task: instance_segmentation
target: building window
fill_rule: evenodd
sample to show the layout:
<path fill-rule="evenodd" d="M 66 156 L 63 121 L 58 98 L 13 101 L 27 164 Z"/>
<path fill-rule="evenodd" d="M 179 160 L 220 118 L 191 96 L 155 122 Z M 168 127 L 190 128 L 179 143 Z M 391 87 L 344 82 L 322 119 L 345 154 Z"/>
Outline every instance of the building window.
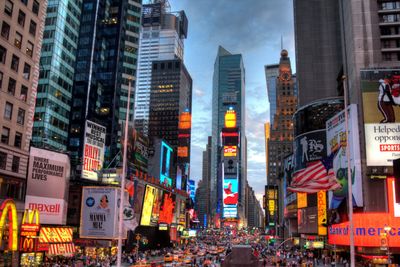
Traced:
<path fill-rule="evenodd" d="M 27 43 L 26 50 L 26 54 L 30 56 L 31 58 L 33 55 L 34 44 L 29 41 Z"/>
<path fill-rule="evenodd" d="M 20 158 L 21 157 L 13 156 L 12 165 L 12 169 L 11 167 L 12 172 L 16 172 L 17 173 L 19 172 L 19 168 Z"/>
<path fill-rule="evenodd" d="M 16 132 L 14 142 L 14 146 L 20 148 L 21 148 L 22 136 L 22 134 L 18 132 Z"/>
<path fill-rule="evenodd" d="M 0 90 L 2 88 L 3 76 L 3 72 L 0 72 Z"/>
<path fill-rule="evenodd" d="M 14 40 L 14 45 L 20 49 L 21 49 L 22 41 L 22 35 L 20 33 L 16 32 L 15 41 Z"/>
<path fill-rule="evenodd" d="M 10 0 L 6 0 L 5 5 L 4 13 L 5 13 L 10 16 L 12 16 L 13 8 L 13 4 Z"/>
<path fill-rule="evenodd" d="M 28 4 L 28 0 L 21 0 L 22 3 L 26 5 Z"/>
<path fill-rule="evenodd" d="M 6 57 L 7 51 L 4 47 L 0 45 L 0 62 L 4 64 L 6 60 Z"/>
<path fill-rule="evenodd" d="M 1 152 L 0 153 L 0 169 L 6 170 L 4 169 L 6 169 L 7 157 L 7 153 Z"/>
<path fill-rule="evenodd" d="M 16 84 L 16 80 L 12 79 L 14 78 L 9 78 L 8 88 L 7 92 L 12 95 L 15 95 Z"/>
<path fill-rule="evenodd" d="M 27 99 L 28 87 L 27 87 L 23 85 L 21 85 L 20 98 L 20 100 L 26 102 Z"/>
<path fill-rule="evenodd" d="M 39 2 L 35 0 L 33 2 L 32 9 L 33 13 L 37 15 L 38 15 L 40 7 Z"/>
<path fill-rule="evenodd" d="M 8 102 L 7 101 L 5 106 L 4 113 L 4 118 L 8 120 L 11 120 L 12 116 L 13 104 L 12 104 Z"/>
<path fill-rule="evenodd" d="M 28 80 L 30 79 L 31 66 L 29 64 L 25 63 L 24 66 L 23 73 L 23 77 Z"/>
<path fill-rule="evenodd" d="M 391 54 L 389 53 L 383 53 L 383 55 L 382 56 L 384 61 L 391 61 Z"/>
<path fill-rule="evenodd" d="M 31 19 L 29 29 L 29 33 L 33 35 L 34 37 L 36 34 L 36 30 L 37 24 L 32 20 Z"/>
<path fill-rule="evenodd" d="M 9 142 L 10 130 L 10 129 L 6 127 L 4 127 L 2 128 L 1 139 L 1 143 L 7 144 L 7 146 Z"/>
<path fill-rule="evenodd" d="M 23 125 L 24 123 L 25 114 L 25 110 L 20 108 L 18 110 L 17 123 Z"/>
<path fill-rule="evenodd" d="M 17 72 L 18 72 L 19 62 L 19 56 L 18 58 L 15 54 L 14 56 L 13 54 L 11 64 L 11 69 Z"/>
<path fill-rule="evenodd" d="M 18 24 L 22 26 L 23 28 L 25 23 L 25 18 L 26 16 L 24 12 L 20 10 L 19 9 L 18 20 Z"/>
<path fill-rule="evenodd" d="M 4 21 L 3 20 L 1 31 L 1 36 L 7 39 L 8 41 L 10 30 L 10 25 L 8 24 Z"/>

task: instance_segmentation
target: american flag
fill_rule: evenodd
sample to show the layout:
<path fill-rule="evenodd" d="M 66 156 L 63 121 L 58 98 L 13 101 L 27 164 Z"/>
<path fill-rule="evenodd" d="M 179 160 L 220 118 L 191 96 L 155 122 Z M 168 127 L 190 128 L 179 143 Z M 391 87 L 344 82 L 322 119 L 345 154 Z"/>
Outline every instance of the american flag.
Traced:
<path fill-rule="evenodd" d="M 333 154 L 330 157 L 320 160 L 309 163 L 305 168 L 299 170 L 294 173 L 290 187 L 288 187 L 288 191 L 296 192 L 315 193 L 322 190 L 335 190 L 341 188 L 341 186 L 337 180 L 333 168 Z"/>

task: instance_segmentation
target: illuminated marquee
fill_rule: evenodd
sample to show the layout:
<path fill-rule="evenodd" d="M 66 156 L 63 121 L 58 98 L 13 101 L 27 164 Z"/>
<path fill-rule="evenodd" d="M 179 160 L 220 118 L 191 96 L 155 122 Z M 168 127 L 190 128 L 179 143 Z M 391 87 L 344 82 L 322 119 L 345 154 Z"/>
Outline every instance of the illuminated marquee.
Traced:
<path fill-rule="evenodd" d="M 18 249 L 18 222 L 16 206 L 13 200 L 11 199 L 6 199 L 2 204 L 0 207 L 0 247 L 2 244 L 3 238 L 3 234 L 5 230 L 6 226 L 6 220 L 8 214 L 8 230 L 9 234 L 8 239 L 8 249 L 12 251 L 17 251 Z"/>
<path fill-rule="evenodd" d="M 235 128 L 236 126 L 236 122 L 237 116 L 236 118 L 236 113 L 232 108 L 225 113 L 225 127 L 228 128 Z"/>
<path fill-rule="evenodd" d="M 237 153 L 237 146 L 224 146 L 224 157 L 236 157 Z"/>
<path fill-rule="evenodd" d="M 317 193 L 318 217 L 318 235 L 327 235 L 327 226 L 326 228 L 327 220 L 327 211 L 326 192 L 324 191 L 320 191 Z"/>
<path fill-rule="evenodd" d="M 178 128 L 181 129 L 190 129 L 191 127 L 191 114 L 188 112 L 182 112 L 179 117 L 179 121 Z"/>
<path fill-rule="evenodd" d="M 20 242 L 20 246 L 19 250 L 25 252 L 31 252 L 36 250 L 37 244 L 37 237 L 40 229 L 39 212 L 37 209 L 32 210 L 28 209 L 26 209 L 24 213 L 23 218 L 21 223 Z"/>

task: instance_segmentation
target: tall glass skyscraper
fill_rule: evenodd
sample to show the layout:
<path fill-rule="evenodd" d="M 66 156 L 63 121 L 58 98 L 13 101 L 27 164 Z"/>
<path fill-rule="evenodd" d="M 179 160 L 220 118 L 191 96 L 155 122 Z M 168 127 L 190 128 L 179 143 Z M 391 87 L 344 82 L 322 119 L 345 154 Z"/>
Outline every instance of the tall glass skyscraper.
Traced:
<path fill-rule="evenodd" d="M 129 79 L 132 79 L 132 88 L 134 87 L 136 70 L 141 8 L 141 0 L 123 0 L 119 1 L 105 0 L 84 0 L 82 6 L 82 12 L 76 63 L 76 72 L 74 78 L 70 119 L 68 148 L 71 154 L 71 164 L 76 177 L 80 175 L 78 166 L 82 165 L 83 147 L 83 139 L 86 119 L 106 127 L 105 150 L 104 162 L 108 165 L 117 155 L 120 151 L 121 123 L 125 120 L 129 83 Z M 132 93 L 129 115 L 130 120 L 133 120 L 133 106 L 134 98 Z"/>
<path fill-rule="evenodd" d="M 40 64 L 40 73 L 34 120 L 32 141 L 34 146 L 53 150 L 66 151 L 68 138 L 69 117 L 71 110 L 70 102 L 71 103 L 74 73 L 75 69 L 76 53 L 78 42 L 82 0 L 76 1 L 69 0 L 67 1 L 58 0 L 48 2 Z"/>
<path fill-rule="evenodd" d="M 274 121 L 274 116 L 276 112 L 277 108 L 276 95 L 277 95 L 276 90 L 277 92 L 277 81 L 279 74 L 279 64 L 275 64 L 271 65 L 266 65 L 265 67 L 265 71 L 267 87 L 268 98 L 270 106 L 270 125 L 273 125 Z"/>
<path fill-rule="evenodd" d="M 221 214 L 222 204 L 222 172 L 219 170 L 222 157 L 221 154 L 221 141 L 220 136 L 223 126 L 224 128 L 225 115 L 228 109 L 232 109 L 236 112 L 237 120 L 237 126 L 240 132 L 240 149 L 238 160 L 239 164 L 238 169 L 238 185 L 239 199 L 238 216 L 243 219 L 245 203 L 246 170 L 245 159 L 246 144 L 245 139 L 245 71 L 241 54 L 232 54 L 220 46 L 218 49 L 218 53 L 214 64 L 213 85 L 212 110 L 212 131 L 211 176 L 211 205 L 213 214 Z"/>
<path fill-rule="evenodd" d="M 168 0 L 154 0 L 152 4 L 143 5 L 142 18 L 142 29 L 140 35 L 140 46 L 138 64 L 138 69 L 135 99 L 135 128 L 147 135 L 148 131 L 150 97 L 152 70 L 152 62 L 159 60 L 170 60 L 179 59 L 183 61 L 184 47 L 184 40 L 187 36 L 188 26 L 188 21 L 184 11 L 171 13 Z"/>

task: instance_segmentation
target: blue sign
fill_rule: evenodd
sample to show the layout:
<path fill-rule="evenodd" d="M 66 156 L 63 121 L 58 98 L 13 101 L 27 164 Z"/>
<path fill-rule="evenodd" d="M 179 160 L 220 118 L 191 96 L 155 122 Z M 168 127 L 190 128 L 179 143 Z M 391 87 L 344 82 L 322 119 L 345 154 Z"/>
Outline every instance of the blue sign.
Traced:
<path fill-rule="evenodd" d="M 163 141 L 161 143 L 161 148 L 160 167 L 160 180 L 161 184 L 166 184 L 171 187 L 172 185 L 172 180 L 170 171 L 171 159 L 172 154 L 173 150 L 170 146 Z"/>

